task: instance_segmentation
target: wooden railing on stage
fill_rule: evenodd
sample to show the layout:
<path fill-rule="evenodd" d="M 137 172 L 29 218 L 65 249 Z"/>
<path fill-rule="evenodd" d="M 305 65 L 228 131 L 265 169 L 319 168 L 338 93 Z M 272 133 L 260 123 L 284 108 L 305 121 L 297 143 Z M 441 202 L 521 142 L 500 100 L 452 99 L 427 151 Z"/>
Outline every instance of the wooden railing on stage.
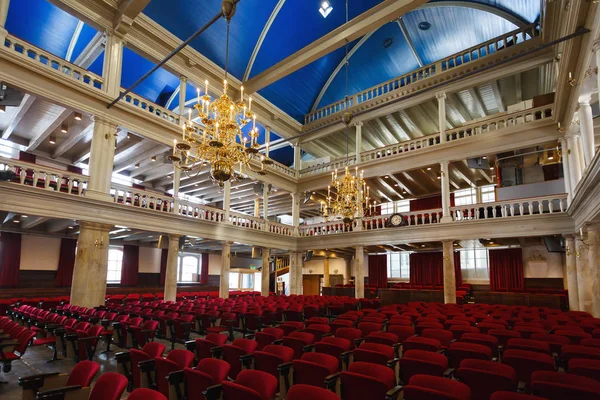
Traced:
<path fill-rule="evenodd" d="M 322 290 L 322 294 L 325 296 L 343 296 L 355 298 L 355 288 L 353 287 L 323 287 Z"/>
<path fill-rule="evenodd" d="M 444 299 L 444 295 L 443 291 L 429 290 L 415 290 L 393 289 L 379 289 L 379 296 L 382 306 L 394 304 L 406 304 L 413 301 L 432 302 L 439 302 L 443 303 Z"/>
<path fill-rule="evenodd" d="M 511 306 L 515 305 L 533 307 L 546 307 L 556 309 L 561 309 L 561 301 L 560 296 L 557 295 L 543 294 L 513 293 L 491 292 L 474 292 L 475 303 L 480 304 L 499 304 Z"/>

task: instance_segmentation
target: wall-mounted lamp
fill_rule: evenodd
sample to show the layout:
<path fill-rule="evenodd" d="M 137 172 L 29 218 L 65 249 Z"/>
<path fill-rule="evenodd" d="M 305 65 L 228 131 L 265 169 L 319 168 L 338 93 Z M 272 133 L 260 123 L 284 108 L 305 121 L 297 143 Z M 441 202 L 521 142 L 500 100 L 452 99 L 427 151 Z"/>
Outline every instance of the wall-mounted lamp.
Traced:
<path fill-rule="evenodd" d="M 105 246 L 103 242 L 103 239 L 96 239 L 94 245 L 96 249 L 101 249 L 105 248 Z"/>

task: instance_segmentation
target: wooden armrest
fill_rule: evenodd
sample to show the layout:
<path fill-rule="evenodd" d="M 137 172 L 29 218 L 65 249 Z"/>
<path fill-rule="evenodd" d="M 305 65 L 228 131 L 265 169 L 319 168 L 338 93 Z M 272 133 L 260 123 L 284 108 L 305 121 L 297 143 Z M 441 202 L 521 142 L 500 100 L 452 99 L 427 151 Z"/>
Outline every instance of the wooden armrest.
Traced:
<path fill-rule="evenodd" d="M 251 363 L 254 358 L 254 355 L 252 354 L 245 354 L 247 355 L 242 355 L 240 358 L 240 360 L 243 366 L 247 368 L 250 368 Z"/>
<path fill-rule="evenodd" d="M 221 346 L 217 346 L 210 349 L 213 356 L 213 358 L 220 358 L 222 354 L 223 350 L 223 347 Z"/>
<path fill-rule="evenodd" d="M 443 373 L 443 377 L 448 378 L 452 378 L 455 370 L 454 368 L 449 368 Z"/>
<path fill-rule="evenodd" d="M 327 376 L 324 381 L 325 387 L 329 390 L 334 392 L 335 394 L 336 388 L 336 384 L 338 379 L 342 372 L 338 372 Z"/>
<path fill-rule="evenodd" d="M 0 350 L 5 348 L 8 347 L 13 347 L 19 344 L 20 343 L 16 340 L 8 340 L 10 341 L 5 341 L 0 343 Z"/>
<path fill-rule="evenodd" d="M 283 344 L 283 340 L 282 339 L 278 339 L 274 341 L 273 340 L 272 344 L 277 345 L 281 345 Z"/>
<path fill-rule="evenodd" d="M 190 340 L 185 342 L 185 346 L 188 351 L 190 351 L 194 352 L 196 349 L 196 345 L 195 340 Z"/>
<path fill-rule="evenodd" d="M 399 358 L 393 358 L 395 359 L 388 360 L 386 363 L 386 365 L 392 368 L 395 368 L 396 364 L 399 362 Z"/>
<path fill-rule="evenodd" d="M 19 377 L 18 384 L 23 387 L 23 390 L 35 390 L 43 387 L 45 378 L 49 378 L 58 376 L 61 374 L 58 372 L 52 372 L 54 373 L 49 373 L 33 375 L 24 377 Z"/>
<path fill-rule="evenodd" d="M 310 345 L 303 346 L 303 352 L 312 352 L 314 350 L 315 346 L 314 344 L 310 344 Z"/>
<path fill-rule="evenodd" d="M 363 342 L 364 342 L 365 339 L 363 338 L 358 338 L 354 340 L 355 347 L 359 347 L 359 345 Z"/>
<path fill-rule="evenodd" d="M 399 385 L 398 385 L 388 391 L 386 394 L 385 400 L 396 400 L 399 396 L 400 394 L 403 390 L 403 386 Z"/>
<path fill-rule="evenodd" d="M 154 370 L 155 368 L 155 360 L 153 359 L 149 360 L 145 360 L 138 363 L 138 365 L 140 369 L 141 372 L 150 372 Z"/>
<path fill-rule="evenodd" d="M 76 385 L 78 386 L 69 386 L 57 389 L 50 390 L 38 393 L 37 400 L 60 400 L 64 399 L 66 393 L 71 392 L 82 389 L 82 386 Z"/>
<path fill-rule="evenodd" d="M 128 352 L 119 352 L 115 353 L 115 358 L 118 363 L 121 363 L 128 362 L 131 360 L 131 356 L 130 352 L 126 351 Z"/>
<path fill-rule="evenodd" d="M 216 400 L 220 397 L 222 389 L 222 387 L 219 383 L 218 385 L 214 385 L 207 388 L 207 390 L 203 392 L 204 397 L 205 395 L 206 400 Z"/>

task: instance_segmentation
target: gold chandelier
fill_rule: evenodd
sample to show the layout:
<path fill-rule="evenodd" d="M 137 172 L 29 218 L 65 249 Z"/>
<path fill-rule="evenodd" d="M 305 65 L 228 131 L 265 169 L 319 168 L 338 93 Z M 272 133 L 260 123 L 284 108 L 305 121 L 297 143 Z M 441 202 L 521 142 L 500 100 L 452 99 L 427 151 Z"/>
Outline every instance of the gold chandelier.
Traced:
<path fill-rule="evenodd" d="M 332 183 L 328 188 L 326 203 L 321 203 L 321 211 L 324 217 L 329 220 L 341 220 L 345 223 L 350 223 L 356 218 L 361 218 L 369 213 L 369 188 L 363 178 L 363 172 L 358 173 L 358 168 L 355 169 L 355 174 L 352 174 L 346 165 L 344 175 L 338 176 L 337 169 L 332 174 Z"/>
<path fill-rule="evenodd" d="M 168 158 L 175 167 L 188 175 L 197 176 L 206 165 L 210 165 L 210 176 L 219 186 L 223 186 L 226 181 L 235 181 L 244 174 L 244 167 L 248 171 L 252 171 L 261 175 L 265 175 L 265 167 L 274 163 L 269 157 L 269 144 L 267 138 L 265 155 L 259 155 L 258 132 L 256 125 L 256 116 L 252 111 L 252 97 L 247 98 L 249 103 L 245 104 L 243 86 L 241 90 L 240 102 L 236 102 L 228 96 L 227 71 L 227 61 L 222 95 L 214 100 L 210 98 L 208 81 L 205 81 L 205 88 L 204 95 L 200 96 L 200 88 L 197 89 L 197 102 L 194 106 L 198 113 L 198 117 L 204 128 L 198 131 L 192 124 L 192 112 L 190 108 L 188 120 L 183 127 L 182 138 L 181 142 L 174 141 L 173 152 Z M 235 10 L 234 6 L 227 17 L 227 40 L 226 51 L 228 54 L 229 32 L 229 21 Z M 243 137 L 242 129 L 252 120 L 252 128 L 247 137 Z M 254 169 L 251 164 L 255 161 L 260 164 L 260 169 Z M 238 174 L 234 171 L 238 166 Z"/>

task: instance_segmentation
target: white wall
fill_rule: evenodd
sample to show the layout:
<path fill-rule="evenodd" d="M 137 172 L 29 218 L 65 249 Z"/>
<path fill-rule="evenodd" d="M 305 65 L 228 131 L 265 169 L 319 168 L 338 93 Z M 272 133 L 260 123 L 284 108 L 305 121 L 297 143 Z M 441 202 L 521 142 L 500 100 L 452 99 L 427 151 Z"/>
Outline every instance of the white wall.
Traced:
<path fill-rule="evenodd" d="M 526 184 L 521 185 L 497 188 L 496 191 L 497 201 L 501 201 L 514 199 L 518 199 L 530 197 L 535 197 L 565 193 L 565 186 L 564 179 L 559 179 L 550 181 Z"/>
<path fill-rule="evenodd" d="M 22 235 L 21 244 L 21 259 L 20 270 L 35 270 L 56 271 L 58 268 L 58 263 L 60 251 L 61 238 L 57 238 L 31 235 Z"/>
<path fill-rule="evenodd" d="M 564 253 L 549 253 L 544 245 L 522 246 L 523 257 L 524 273 L 524 278 L 563 278 L 564 264 Z"/>
<path fill-rule="evenodd" d="M 139 273 L 160 273 L 161 258 L 162 250 L 158 248 L 144 247 L 139 247 Z"/>

